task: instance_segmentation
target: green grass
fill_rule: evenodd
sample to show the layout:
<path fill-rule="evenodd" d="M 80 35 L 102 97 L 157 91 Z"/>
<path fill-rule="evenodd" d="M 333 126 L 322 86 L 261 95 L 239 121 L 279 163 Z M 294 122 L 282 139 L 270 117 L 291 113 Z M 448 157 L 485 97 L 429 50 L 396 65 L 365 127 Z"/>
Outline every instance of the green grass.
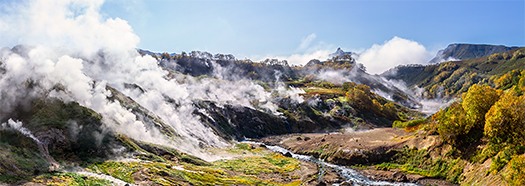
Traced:
<path fill-rule="evenodd" d="M 393 162 L 385 162 L 374 166 L 378 169 L 384 170 L 397 169 L 407 173 L 422 175 L 422 176 L 434 178 L 445 179 L 453 183 L 457 183 L 460 181 L 460 177 L 463 172 L 463 169 L 466 164 L 466 161 L 460 159 L 456 159 L 444 157 L 441 157 L 434 159 L 431 158 L 426 150 L 418 150 L 405 148 L 395 156 Z"/>
<path fill-rule="evenodd" d="M 48 165 L 44 159 L 40 155 L 37 151 L 34 151 L 27 148 L 21 148 L 9 145 L 10 144 L 2 143 L 0 141 L 0 149 L 2 149 L 0 152 L 0 182 L 5 183 L 15 183 L 15 182 L 29 179 L 34 173 L 38 173 L 47 171 L 47 167 Z M 0 135 L 2 135 L 2 131 L 0 131 Z"/>
<path fill-rule="evenodd" d="M 236 172 L 240 172 L 249 175 L 257 175 L 265 173 L 285 173 L 293 171 L 299 169 L 300 162 L 296 159 L 285 157 L 280 154 L 275 154 L 262 157 L 258 156 L 254 156 L 243 158 L 229 160 L 225 160 L 219 161 L 214 163 L 214 167 L 224 169 L 230 170 Z"/>
<path fill-rule="evenodd" d="M 136 162 L 123 162 L 105 161 L 107 162 L 97 163 L 92 165 L 87 168 L 95 172 L 110 175 L 114 177 L 129 183 L 134 183 L 134 180 L 132 174 L 136 172 L 140 169 L 140 164 Z"/>
<path fill-rule="evenodd" d="M 198 164 L 190 162 L 180 161 L 150 161 L 128 162 L 107 161 L 88 165 L 88 170 L 99 173 L 106 174 L 130 183 L 135 183 L 143 180 L 137 180 L 133 175 L 137 173 L 154 183 L 161 185 L 174 185 L 182 183 L 187 183 L 193 185 L 285 185 L 287 184 L 296 185 L 300 184 L 300 177 L 290 177 L 291 172 L 300 169 L 300 161 L 292 158 L 286 157 L 280 154 L 267 151 L 260 147 L 256 147 L 252 144 L 242 143 L 238 143 L 233 148 L 225 150 L 230 153 L 242 155 L 241 157 L 213 162 L 205 164 Z M 285 177 L 290 178 L 290 181 L 283 183 L 261 178 L 259 176 L 268 174 L 271 177 Z M 135 147 L 144 150 L 133 143 Z M 158 158 L 163 158 L 159 155 Z"/>
<path fill-rule="evenodd" d="M 147 177 L 147 179 L 157 184 L 164 185 L 171 185 L 184 182 L 194 185 L 281 185 L 288 183 L 275 183 L 270 180 L 264 180 L 257 177 L 261 174 L 269 174 L 274 173 L 286 176 L 286 173 L 299 169 L 299 161 L 292 158 L 285 157 L 279 154 L 270 154 L 272 155 L 245 157 L 236 159 L 214 162 L 212 166 L 202 166 L 186 163 L 182 163 L 182 168 L 174 168 L 175 164 L 162 162 L 122 162 L 108 161 L 95 164 L 88 167 L 92 171 L 109 175 L 130 183 L 134 183 L 138 180 L 134 180 L 133 174 L 140 171 L 140 174 Z M 300 183 L 295 180 L 289 183 Z"/>
<path fill-rule="evenodd" d="M 81 175 L 74 173 L 51 173 L 47 174 L 44 174 L 34 178 L 32 182 L 38 183 L 46 185 L 65 186 L 83 186 L 87 185 L 92 186 L 100 186 L 111 185 L 111 182 L 107 180 L 99 179 L 91 177 Z"/>

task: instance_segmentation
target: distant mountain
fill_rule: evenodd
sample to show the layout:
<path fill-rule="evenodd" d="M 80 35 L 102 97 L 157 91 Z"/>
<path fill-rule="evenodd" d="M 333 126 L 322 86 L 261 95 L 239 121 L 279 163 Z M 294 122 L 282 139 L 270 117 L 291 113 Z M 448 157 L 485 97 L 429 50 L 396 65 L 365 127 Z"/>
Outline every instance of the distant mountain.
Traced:
<path fill-rule="evenodd" d="M 389 80 L 402 80 L 409 87 L 416 87 L 423 88 L 423 97 L 430 98 L 448 98 L 455 97 L 468 90 L 471 85 L 481 83 L 490 83 L 492 76 L 499 76 L 514 70 L 518 70 L 525 69 L 525 47 L 514 49 L 510 51 L 492 54 L 484 57 L 454 61 L 445 62 L 437 64 L 421 65 L 406 65 L 393 68 L 380 75 Z"/>
<path fill-rule="evenodd" d="M 341 57 L 346 55 L 350 55 L 351 56 L 356 54 L 352 52 L 346 52 L 344 51 L 340 48 L 339 48 L 336 50 L 337 51 L 329 55 L 331 56 L 328 57 Z"/>
<path fill-rule="evenodd" d="M 334 84 L 341 85 L 345 82 L 352 82 L 369 86 L 373 91 L 382 95 L 398 103 L 411 108 L 416 108 L 420 106 L 416 100 L 391 83 L 386 81 L 379 76 L 367 74 L 363 65 L 356 62 L 355 59 L 356 54 L 352 52 L 346 52 L 339 48 L 336 52 L 331 54 L 331 58 L 324 61 L 313 59 L 304 66 L 290 66 L 286 60 L 271 59 L 255 62 L 248 59 L 241 60 L 236 58 L 232 55 L 218 54 L 213 55 L 207 52 L 193 51 L 188 53 L 182 52 L 179 54 L 157 53 L 150 53 L 145 50 L 138 50 L 143 55 L 150 55 L 159 60 L 160 66 L 171 71 L 178 72 L 195 77 L 200 76 L 205 76 L 214 77 L 218 75 L 222 78 L 235 81 L 243 78 L 257 81 L 270 86 L 276 85 L 276 81 L 283 81 L 284 83 L 294 87 L 303 87 L 306 81 L 326 81 Z"/>
<path fill-rule="evenodd" d="M 437 63 L 447 61 L 456 61 L 484 57 L 496 53 L 506 52 L 517 48 L 519 47 L 511 47 L 500 45 L 475 44 L 474 44 L 449 44 L 448 47 L 442 50 L 438 51 L 437 55 L 429 63 Z"/>

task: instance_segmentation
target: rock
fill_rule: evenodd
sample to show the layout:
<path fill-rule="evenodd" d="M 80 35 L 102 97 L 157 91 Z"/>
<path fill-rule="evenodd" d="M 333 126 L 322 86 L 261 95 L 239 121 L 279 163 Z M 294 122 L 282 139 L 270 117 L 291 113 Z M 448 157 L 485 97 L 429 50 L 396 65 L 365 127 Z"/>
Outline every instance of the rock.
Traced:
<path fill-rule="evenodd" d="M 352 186 L 355 184 L 353 182 L 349 180 L 350 181 L 345 181 L 340 183 L 339 185 L 342 186 Z"/>
<path fill-rule="evenodd" d="M 287 152 L 283 154 L 284 156 L 288 157 L 292 157 L 292 154 L 289 152 Z"/>
<path fill-rule="evenodd" d="M 159 174 L 159 175 L 164 177 L 169 176 L 169 173 L 168 173 L 164 171 L 160 171 Z"/>
<path fill-rule="evenodd" d="M 259 147 L 264 148 L 266 148 L 266 145 L 264 144 L 259 144 Z"/>
<path fill-rule="evenodd" d="M 407 179 L 406 175 L 400 172 L 394 172 L 392 175 L 392 180 L 396 181 L 397 182 L 406 182 L 407 180 Z"/>

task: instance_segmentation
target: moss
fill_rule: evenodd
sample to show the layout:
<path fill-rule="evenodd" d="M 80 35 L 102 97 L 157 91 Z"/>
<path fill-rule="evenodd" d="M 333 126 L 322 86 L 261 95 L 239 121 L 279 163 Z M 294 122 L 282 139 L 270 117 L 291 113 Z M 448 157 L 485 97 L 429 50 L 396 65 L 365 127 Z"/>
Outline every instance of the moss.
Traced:
<path fill-rule="evenodd" d="M 201 166 L 187 163 L 183 163 L 183 168 L 177 166 L 171 163 L 155 162 L 120 162 L 110 161 L 99 163 L 89 166 L 89 169 L 96 172 L 107 174 L 127 182 L 134 183 L 138 180 L 133 180 L 133 174 L 138 172 L 148 180 L 161 185 L 173 185 L 179 183 L 188 183 L 192 185 L 282 185 L 279 183 L 274 183 L 268 180 L 262 180 L 256 176 L 263 173 L 276 173 L 283 174 L 298 169 L 299 161 L 285 157 L 279 154 L 274 155 L 263 157 L 250 157 L 232 160 L 228 160 L 216 162 L 214 166 Z M 297 179 L 292 182 L 283 184 L 297 184 Z M 224 170 L 234 171 L 232 173 Z"/>
<path fill-rule="evenodd" d="M 139 163 L 135 162 L 123 162 L 105 161 L 107 162 L 97 163 L 92 165 L 87 168 L 95 172 L 110 175 L 114 177 L 129 183 L 134 183 L 134 180 L 132 174 L 138 171 L 140 166 Z"/>
<path fill-rule="evenodd" d="M 263 157 L 254 156 L 243 158 L 229 160 L 225 160 L 214 162 L 214 167 L 219 168 L 230 170 L 236 172 L 241 172 L 248 175 L 257 175 L 265 173 L 285 173 L 293 171 L 299 168 L 299 161 L 295 159 L 286 157 L 280 154 L 275 154 Z"/>
<path fill-rule="evenodd" d="M 110 181 L 86 176 L 84 176 L 74 173 L 52 173 L 50 174 L 44 174 L 34 178 L 32 182 L 48 185 L 61 186 L 85 186 L 83 185 L 97 186 L 110 185 L 111 183 Z"/>

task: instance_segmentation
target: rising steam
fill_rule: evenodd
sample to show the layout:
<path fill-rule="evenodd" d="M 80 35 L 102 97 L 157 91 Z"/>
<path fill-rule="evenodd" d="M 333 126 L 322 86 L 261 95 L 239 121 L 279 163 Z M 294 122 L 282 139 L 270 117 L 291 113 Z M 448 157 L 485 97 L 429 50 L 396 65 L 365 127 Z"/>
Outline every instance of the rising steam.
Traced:
<path fill-rule="evenodd" d="M 0 126 L 2 127 L 0 129 L 4 130 L 11 129 L 19 132 L 23 135 L 30 138 L 38 144 L 41 144 L 41 141 L 32 134 L 31 131 L 21 125 L 23 125 L 23 123 L 19 121 L 15 121 L 11 119 L 9 119 L 6 123 L 2 123 Z"/>
<path fill-rule="evenodd" d="M 202 146 L 224 146 L 229 143 L 218 136 L 209 128 L 200 122 L 200 117 L 194 114 L 193 100 L 210 100 L 222 104 L 239 105 L 276 113 L 277 107 L 272 102 L 272 94 L 254 82 L 246 80 L 230 81 L 211 78 L 200 79 L 179 74 L 173 75 L 159 67 L 158 62 L 150 56 L 140 56 L 136 50 L 139 40 L 125 20 L 117 18 L 106 18 L 99 13 L 103 0 L 30 0 L 2 7 L 4 15 L 0 17 L 0 33 L 3 37 L 3 46 L 16 46 L 11 49 L 3 48 L 0 53 L 0 119 L 4 120 L 14 108 L 30 98 L 38 98 L 44 95 L 66 101 L 75 101 L 102 114 L 105 127 L 139 140 L 159 144 L 171 146 L 192 154 L 207 158 L 200 150 Z M 176 138 L 164 135 L 157 129 L 148 127 L 131 111 L 123 107 L 121 102 L 107 99 L 112 96 L 107 86 L 115 88 L 152 112 L 176 131 L 180 137 Z M 294 92 L 282 91 L 282 94 L 298 94 Z M 124 86 L 127 84 L 138 85 L 134 87 Z"/>

